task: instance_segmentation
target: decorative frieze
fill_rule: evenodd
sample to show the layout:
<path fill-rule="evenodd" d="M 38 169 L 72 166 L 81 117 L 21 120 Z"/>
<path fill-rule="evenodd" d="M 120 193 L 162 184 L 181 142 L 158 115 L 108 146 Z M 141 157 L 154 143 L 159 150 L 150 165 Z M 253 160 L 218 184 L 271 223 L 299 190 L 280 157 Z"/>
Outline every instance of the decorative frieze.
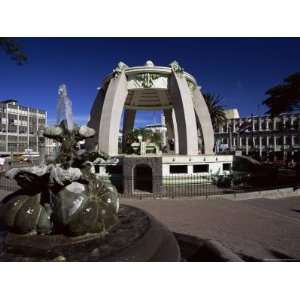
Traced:
<path fill-rule="evenodd" d="M 154 82 L 154 80 L 158 79 L 161 75 L 160 74 L 152 73 L 141 73 L 136 75 L 136 81 L 142 86 L 140 87 L 147 88 L 151 88 L 153 86 Z"/>
<path fill-rule="evenodd" d="M 167 89 L 168 87 L 168 76 L 163 74 L 146 72 L 145 73 L 141 73 L 134 75 L 128 76 L 128 89 L 147 88 L 158 88 Z"/>

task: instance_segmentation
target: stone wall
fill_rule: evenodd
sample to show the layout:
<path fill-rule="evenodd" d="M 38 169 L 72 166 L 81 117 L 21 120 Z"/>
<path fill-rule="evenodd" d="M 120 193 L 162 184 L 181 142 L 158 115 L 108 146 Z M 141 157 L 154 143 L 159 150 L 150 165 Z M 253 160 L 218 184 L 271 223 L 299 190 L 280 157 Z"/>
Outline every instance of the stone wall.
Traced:
<path fill-rule="evenodd" d="M 137 165 L 145 165 L 149 166 L 152 170 L 152 178 L 154 178 L 157 180 L 152 181 L 153 186 L 152 187 L 153 194 L 157 194 L 161 193 L 162 185 L 162 180 L 158 180 L 158 178 L 162 178 L 162 157 L 137 157 L 124 157 L 123 162 L 123 182 L 124 194 L 130 194 L 134 193 L 134 180 L 135 182 L 134 174 L 134 170 Z"/>

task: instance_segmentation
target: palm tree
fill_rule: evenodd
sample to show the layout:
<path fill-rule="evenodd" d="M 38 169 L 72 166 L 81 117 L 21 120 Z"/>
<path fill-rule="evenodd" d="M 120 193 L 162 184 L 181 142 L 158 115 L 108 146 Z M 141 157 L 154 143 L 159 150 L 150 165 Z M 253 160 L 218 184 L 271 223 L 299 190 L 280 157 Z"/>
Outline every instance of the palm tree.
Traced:
<path fill-rule="evenodd" d="M 226 121 L 226 116 L 224 111 L 224 107 L 221 103 L 221 102 L 223 99 L 221 96 L 210 93 L 204 93 L 203 95 L 205 100 L 210 114 L 213 127 L 215 128 Z"/>
<path fill-rule="evenodd" d="M 27 55 L 22 51 L 21 47 L 16 41 L 14 38 L 2 37 L 0 37 L 0 49 L 4 50 L 4 52 L 8 55 L 14 60 L 15 60 L 18 65 L 20 65 L 27 61 Z"/>

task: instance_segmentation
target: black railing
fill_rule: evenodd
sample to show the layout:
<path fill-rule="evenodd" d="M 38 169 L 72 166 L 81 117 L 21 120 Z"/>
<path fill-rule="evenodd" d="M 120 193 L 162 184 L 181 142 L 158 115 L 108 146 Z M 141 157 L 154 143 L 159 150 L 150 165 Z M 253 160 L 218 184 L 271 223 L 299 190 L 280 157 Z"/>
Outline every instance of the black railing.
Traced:
<path fill-rule="evenodd" d="M 112 182 L 116 187 L 121 197 L 126 197 L 143 198 L 147 197 L 164 198 L 162 197 L 170 198 L 185 197 L 219 195 L 268 190 L 286 188 L 291 187 L 296 188 L 300 188 L 300 183 L 294 173 L 275 176 L 277 177 L 255 176 L 247 174 L 223 175 L 209 175 L 205 176 L 201 175 L 180 175 L 151 177 L 141 177 L 139 178 L 119 176 L 107 177 L 99 177 L 100 179 Z M 7 179 L 2 172 L 0 175 L 0 190 L 15 191 L 20 188 L 14 180 Z"/>
<path fill-rule="evenodd" d="M 219 195 L 268 190 L 292 187 L 300 187 L 299 182 L 294 174 L 291 176 L 279 176 L 270 178 L 263 176 L 256 176 L 245 174 L 234 175 L 230 174 L 226 175 L 206 175 L 206 176 L 192 174 L 194 175 L 176 176 L 162 176 L 150 178 L 144 178 L 122 177 L 122 180 L 119 185 L 115 184 L 119 191 L 121 197 L 135 197 L 139 198 L 150 197 L 163 197 L 170 198 L 183 197 L 202 196 Z"/>
<path fill-rule="evenodd" d="M 9 179 L 4 176 L 4 173 L 0 173 L 0 190 L 8 191 L 12 191 L 12 192 L 17 190 L 20 189 L 20 188 L 16 181 L 14 180 Z"/>

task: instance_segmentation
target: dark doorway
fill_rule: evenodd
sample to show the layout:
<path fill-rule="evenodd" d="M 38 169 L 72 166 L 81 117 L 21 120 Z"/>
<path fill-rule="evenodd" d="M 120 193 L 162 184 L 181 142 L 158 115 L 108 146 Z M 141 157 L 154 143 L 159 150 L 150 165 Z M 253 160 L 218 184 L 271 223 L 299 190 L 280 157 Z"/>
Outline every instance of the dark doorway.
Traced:
<path fill-rule="evenodd" d="M 136 166 L 134 170 L 134 192 L 136 193 L 140 193 L 145 192 L 152 193 L 152 169 L 150 166 L 144 164 L 136 165 Z"/>

